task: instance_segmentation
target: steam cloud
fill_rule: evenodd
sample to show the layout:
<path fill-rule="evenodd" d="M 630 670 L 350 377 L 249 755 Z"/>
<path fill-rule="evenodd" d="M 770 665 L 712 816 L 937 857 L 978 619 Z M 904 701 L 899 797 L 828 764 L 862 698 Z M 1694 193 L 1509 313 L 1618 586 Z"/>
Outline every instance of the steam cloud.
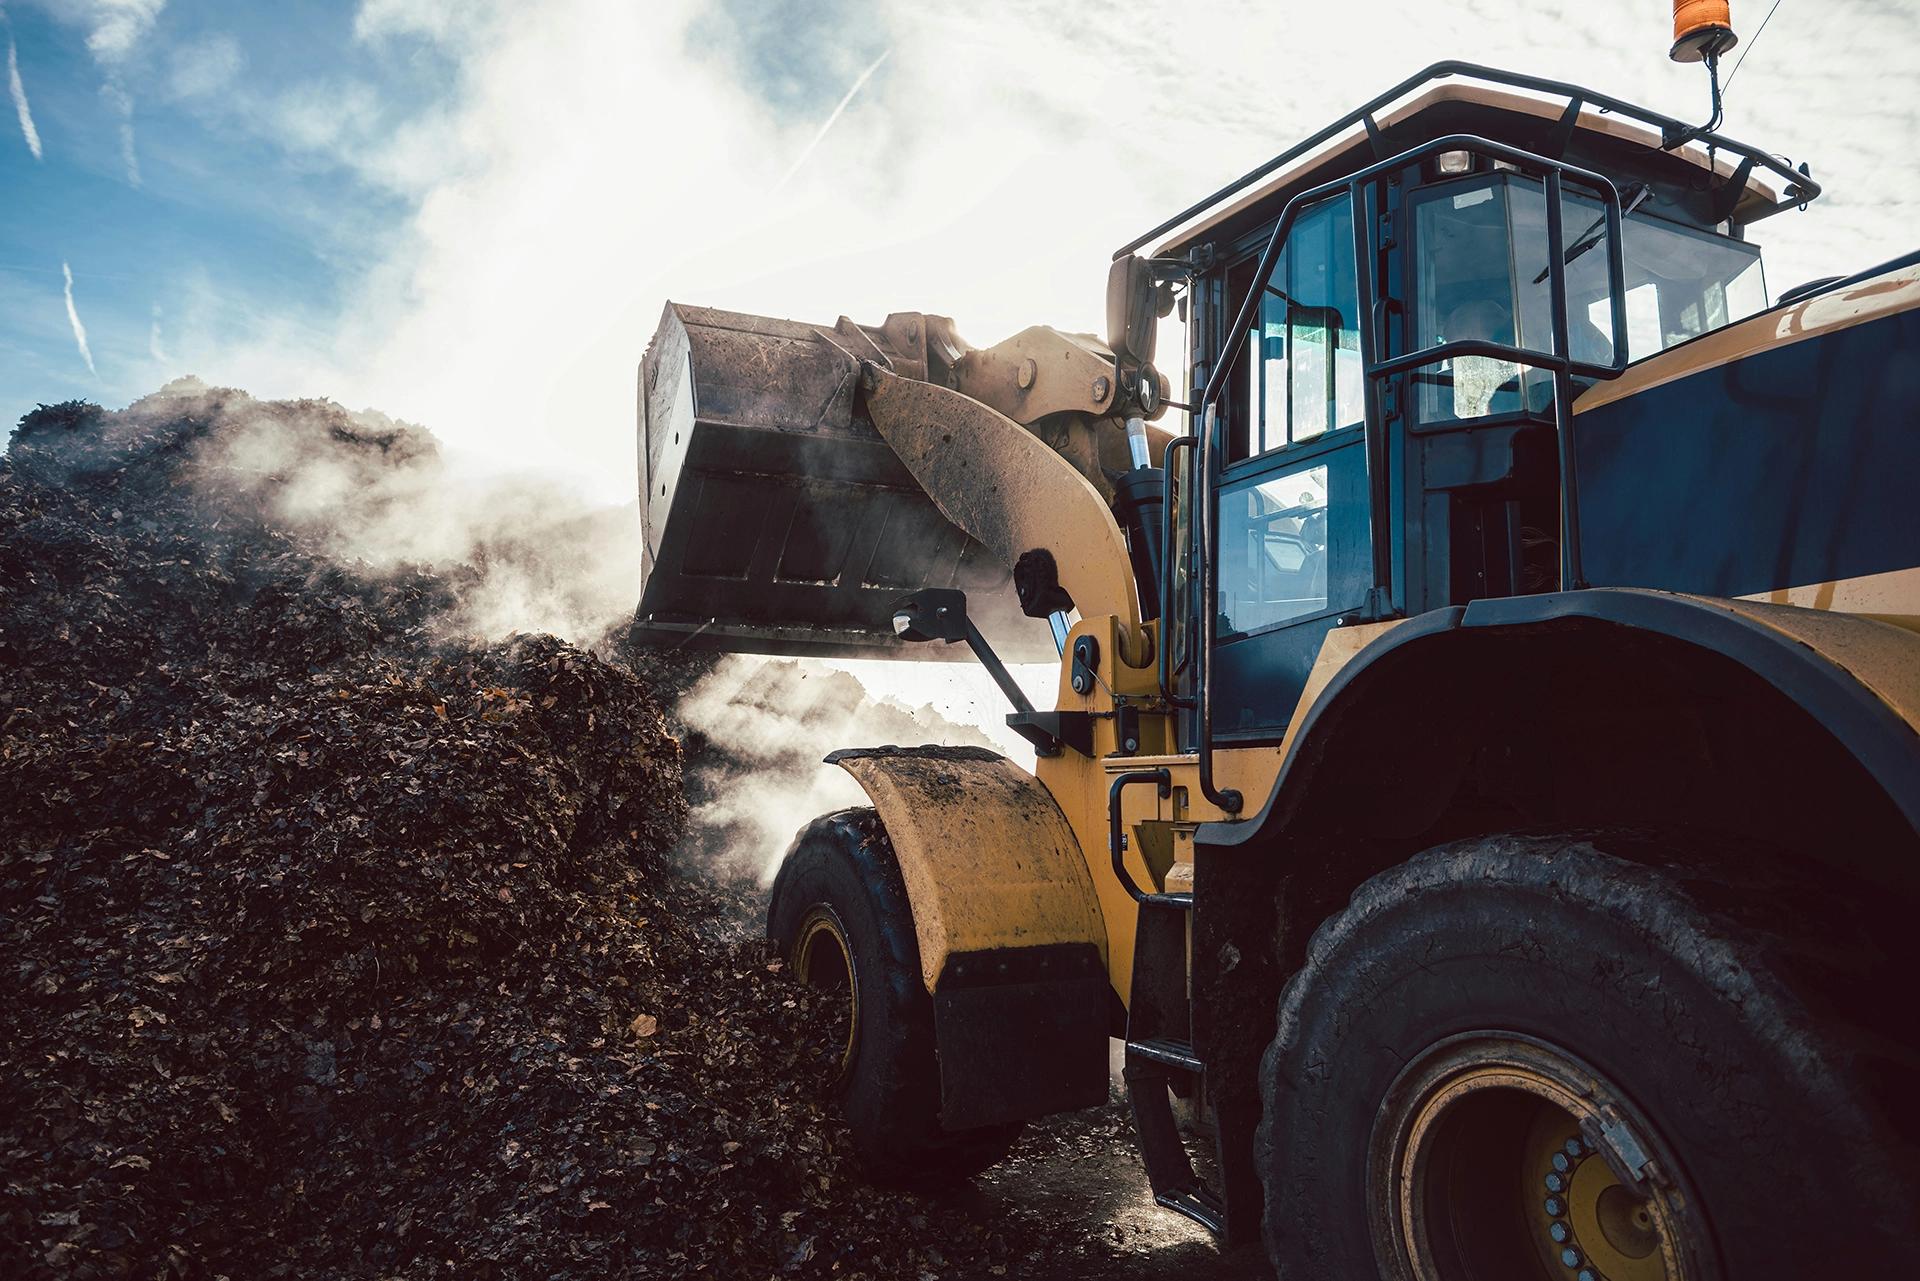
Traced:
<path fill-rule="evenodd" d="M 128 408 L 128 418 L 196 419 L 210 424 L 193 457 L 193 482 L 227 511 L 253 508 L 339 563 L 379 572 L 431 566 L 454 588 L 452 603 L 431 625 L 444 638 L 495 638 L 516 632 L 549 632 L 587 647 L 617 650 L 637 602 L 641 532 L 636 504 L 609 508 L 549 482 L 464 471 L 447 458 L 427 432 L 374 412 L 351 413 L 328 401 L 265 402 L 182 378 Z M 857 784 L 821 759 L 832 748 L 892 743 L 996 746 L 981 730 L 897 697 L 878 697 L 850 672 L 819 664 L 729 654 L 692 682 L 671 713 L 682 731 L 692 823 L 682 856 L 721 878 L 766 883 L 798 829 L 821 813 L 866 802 Z M 956 694 L 977 684 L 943 663 L 940 676 L 896 681 L 894 687 L 960 707 Z M 983 708 L 1000 706 L 982 673 L 974 671 Z M 660 677 L 655 688 L 664 701 L 686 677 Z M 655 660 L 637 653 L 636 666 L 645 673 Z"/>
<path fill-rule="evenodd" d="M 821 758 L 835 747 L 933 743 L 1018 749 L 915 699 L 934 699 L 959 718 L 1004 710 L 983 672 L 959 665 L 866 664 L 871 685 L 846 670 L 818 662 L 628 650 L 625 637 L 637 602 L 642 539 L 637 504 L 607 507 L 550 482 L 466 471 L 427 432 L 375 412 L 350 412 L 327 400 L 261 402 L 245 394 L 184 377 L 128 407 L 119 429 L 188 452 L 178 476 L 204 499 L 212 520 L 257 518 L 359 576 L 427 569 L 446 602 L 426 625 L 430 638 L 449 641 L 491 640 L 519 632 L 549 632 L 632 665 L 651 684 L 681 736 L 692 821 L 679 857 L 716 879 L 765 885 L 800 827 L 823 813 L 867 802 L 857 783 Z"/>
<path fill-rule="evenodd" d="M 689 731 L 688 797 L 693 809 L 688 851 L 722 874 L 770 881 L 787 846 L 802 826 L 824 812 L 868 803 L 862 790 L 840 769 L 820 759 L 835 747 L 892 743 L 994 746 L 978 729 L 952 721 L 930 706 L 913 707 L 894 699 L 875 699 L 855 676 L 816 663 L 773 660 L 734 655 L 725 659 L 681 700 L 676 714 Z"/>
<path fill-rule="evenodd" d="M 446 637 L 494 638 L 515 632 L 546 632 L 589 645 L 631 618 L 637 591 L 640 540 L 636 507 L 596 507 L 564 487 L 533 478 L 466 473 L 425 431 L 375 412 L 350 413 L 328 401 L 260 402 L 240 392 L 212 388 L 186 377 L 129 407 L 129 415 L 199 416 L 219 426 L 205 436 L 195 460 L 198 483 L 219 490 L 225 499 L 257 504 L 276 525 L 313 542 L 322 555 L 385 572 L 420 564 L 447 572 L 457 591 L 456 603 L 435 624 Z"/>

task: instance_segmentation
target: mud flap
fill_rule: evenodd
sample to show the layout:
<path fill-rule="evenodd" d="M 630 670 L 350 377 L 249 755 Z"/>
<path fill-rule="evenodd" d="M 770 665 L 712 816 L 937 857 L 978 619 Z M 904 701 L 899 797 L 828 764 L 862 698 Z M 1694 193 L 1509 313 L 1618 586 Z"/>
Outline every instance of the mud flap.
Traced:
<path fill-rule="evenodd" d="M 951 1131 L 1026 1119 L 1105 1104 L 1109 1093 L 1108 1034 L 1114 998 L 1097 948 L 1084 942 L 954 953 L 948 957 L 933 994 L 941 1087 L 941 1124 Z"/>

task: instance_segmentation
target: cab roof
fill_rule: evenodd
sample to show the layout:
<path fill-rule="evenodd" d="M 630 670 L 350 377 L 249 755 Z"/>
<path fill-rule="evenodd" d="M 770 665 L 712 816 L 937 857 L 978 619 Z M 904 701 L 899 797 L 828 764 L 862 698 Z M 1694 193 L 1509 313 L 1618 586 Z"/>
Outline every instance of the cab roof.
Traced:
<path fill-rule="evenodd" d="M 1455 133 L 1476 134 L 1554 158 L 1575 154 L 1589 167 L 1620 179 L 1647 180 L 1662 188 L 1672 215 L 1708 228 L 1727 221 L 1738 227 L 1815 198 L 1821 189 L 1801 166 L 1716 134 L 1704 133 L 1669 150 L 1664 139 L 1688 128 L 1683 122 L 1584 88 L 1460 62 L 1442 62 L 1431 66 L 1118 250 L 1116 259 L 1148 246 L 1151 257 L 1178 255 L 1205 241 L 1232 235 L 1273 218 L 1291 196 L 1432 139 Z"/>

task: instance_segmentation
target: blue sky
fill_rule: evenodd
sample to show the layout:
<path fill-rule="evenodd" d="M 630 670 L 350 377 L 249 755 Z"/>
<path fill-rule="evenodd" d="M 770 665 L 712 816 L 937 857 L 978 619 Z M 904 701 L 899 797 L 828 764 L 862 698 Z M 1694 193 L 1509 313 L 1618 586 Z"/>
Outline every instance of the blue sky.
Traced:
<path fill-rule="evenodd" d="M 268 395 L 322 395 L 422 422 L 484 463 L 570 473 L 607 495 L 631 492 L 633 370 L 666 298 L 829 321 L 911 309 L 951 313 L 972 341 L 989 343 L 1033 322 L 1098 329 L 1105 258 L 1115 244 L 1430 60 L 1457 55 L 1580 81 L 1689 117 L 1704 113 L 1702 76 L 1666 61 L 1668 0 L 1529 4 L 1497 0 L 1390 0 L 1364 7 L 1217 1 L 1186 5 L 981 0 L 956 12 L 890 0 L 777 3 L 746 0 L 372 0 L 261 5 L 234 0 L 4 0 L 0 29 L 40 151 L 35 157 L 14 94 L 0 104 L 0 418 L 10 422 L 35 403 L 83 396 L 119 406 L 185 372 Z M 1728 133 L 1810 161 L 1832 197 L 1761 229 L 1774 286 L 1872 264 L 1920 243 L 1920 186 L 1906 141 L 1920 131 L 1920 0 L 1785 0 L 1730 91 Z M 1736 0 L 1736 24 L 1750 40 L 1772 0 Z M 93 366 L 75 340 L 63 265 Z"/>
<path fill-rule="evenodd" d="M 237 304 L 204 317 L 214 343 L 240 339 L 250 311 L 265 307 L 324 326 L 339 304 L 359 246 L 405 217 L 404 200 L 348 180 L 334 167 L 237 121 L 239 84 L 284 83 L 311 72 L 311 50 L 327 50 L 328 61 L 372 80 L 399 102 L 446 91 L 448 69 L 399 65 L 350 41 L 351 10 L 247 5 L 166 8 L 126 52 L 107 64 L 88 49 L 89 26 L 19 2 L 6 7 L 7 31 L 42 152 L 37 161 L 17 131 L 0 150 L 0 406 L 10 420 L 25 402 L 80 396 L 120 401 L 149 389 L 185 287 Z M 98 373 L 90 374 L 75 345 L 63 304 L 61 263 L 72 263 L 74 295 Z M 129 167 L 121 138 L 130 117 L 136 170 Z M 125 113 L 111 89 L 117 79 L 132 105 Z"/>

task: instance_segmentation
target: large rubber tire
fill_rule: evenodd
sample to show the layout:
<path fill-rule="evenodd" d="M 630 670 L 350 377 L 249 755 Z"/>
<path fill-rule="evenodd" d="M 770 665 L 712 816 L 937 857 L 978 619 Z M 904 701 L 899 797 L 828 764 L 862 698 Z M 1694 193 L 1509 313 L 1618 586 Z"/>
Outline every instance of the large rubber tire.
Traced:
<path fill-rule="evenodd" d="M 799 834 L 776 875 L 769 907 L 769 935 L 782 955 L 793 962 L 801 924 L 817 906 L 829 908 L 845 932 L 857 995 L 852 1059 L 840 1082 L 841 1105 L 863 1165 L 875 1180 L 920 1188 L 950 1184 L 968 1178 L 1001 1160 L 1024 1126 L 1018 1123 L 951 1132 L 938 1122 L 941 1095 L 932 999 L 923 983 L 913 917 L 894 851 L 873 808 L 853 808 L 821 816 Z"/>
<path fill-rule="evenodd" d="M 1314 934 L 1304 966 L 1282 992 L 1275 1038 L 1263 1062 L 1264 1113 L 1258 1136 L 1268 1249 L 1281 1281 L 1403 1275 L 1399 1263 L 1379 1260 L 1375 1243 L 1384 1196 L 1368 1155 L 1403 1069 L 1450 1038 L 1493 1028 L 1550 1043 L 1591 1066 L 1649 1119 L 1690 1182 L 1706 1239 L 1704 1275 L 1734 1280 L 1908 1275 L 1915 1251 L 1915 1182 L 1870 1118 L 1834 1032 L 1811 1015 L 1770 959 L 1790 955 L 1778 940 L 1755 935 L 1730 916 L 1698 908 L 1671 874 L 1603 852 L 1608 839 L 1496 837 L 1440 847 L 1370 879 Z"/>

